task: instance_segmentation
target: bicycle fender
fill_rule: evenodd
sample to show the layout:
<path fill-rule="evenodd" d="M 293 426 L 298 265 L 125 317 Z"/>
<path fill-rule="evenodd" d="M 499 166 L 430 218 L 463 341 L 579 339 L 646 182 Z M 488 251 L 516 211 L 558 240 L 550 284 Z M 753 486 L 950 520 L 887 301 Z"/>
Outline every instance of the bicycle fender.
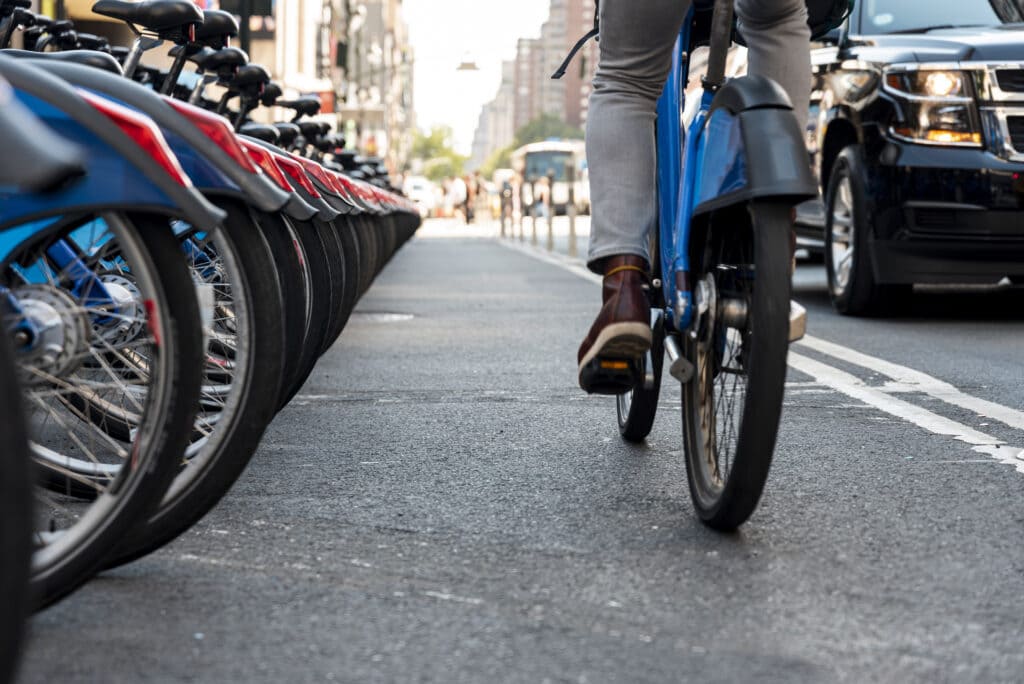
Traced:
<path fill-rule="evenodd" d="M 288 201 L 288 195 L 263 176 L 251 173 L 242 168 L 216 145 L 212 145 L 203 132 L 165 102 L 163 98 L 144 86 L 114 74 L 79 64 L 27 58 L 30 63 L 75 85 L 96 92 L 147 115 L 162 129 L 188 175 L 200 190 L 223 190 L 228 182 L 238 187 L 245 196 L 246 201 L 261 210 L 269 212 L 280 210 Z"/>
<path fill-rule="evenodd" d="M 120 205 L 121 201 L 183 217 L 195 225 L 212 227 L 220 223 L 225 215 L 195 190 L 177 184 L 149 155 L 108 119 L 83 100 L 69 84 L 29 63 L 0 55 L 0 71 L 19 95 L 23 94 L 51 112 L 55 121 L 62 120 L 67 122 L 61 132 L 86 151 L 84 158 L 89 167 L 86 177 L 67 191 L 67 199 L 73 206 L 94 207 L 107 201 Z M 16 215 L 20 214 L 23 221 L 44 213 L 50 203 L 49 212 L 53 212 L 53 201 L 33 203 L 35 195 L 5 199 L 4 224 L 11 225 Z M 79 136 L 68 135 L 73 128 L 78 128 Z M 86 190 L 95 183 L 95 193 Z M 121 179 L 122 183 L 112 183 L 113 178 Z M 72 206 L 62 206 L 62 211 L 70 210 Z"/>
<path fill-rule="evenodd" d="M 747 76 L 731 80 L 719 90 L 712 102 L 702 139 L 699 159 L 701 171 L 693 215 L 698 216 L 726 207 L 755 200 L 771 199 L 796 204 L 817 196 L 817 185 L 812 173 L 806 148 L 786 93 L 774 82 L 761 76 Z"/>

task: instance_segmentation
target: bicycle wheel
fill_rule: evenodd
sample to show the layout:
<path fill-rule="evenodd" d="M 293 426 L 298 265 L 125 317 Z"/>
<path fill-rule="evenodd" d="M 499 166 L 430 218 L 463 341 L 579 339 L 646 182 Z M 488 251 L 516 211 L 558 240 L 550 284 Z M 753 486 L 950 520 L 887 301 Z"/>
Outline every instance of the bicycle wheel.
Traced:
<path fill-rule="evenodd" d="M 616 396 L 617 421 L 621 437 L 627 441 L 635 443 L 643 442 L 652 430 L 659 402 L 664 356 L 664 324 L 661 318 L 652 331 L 652 344 L 650 356 L 651 368 L 645 367 L 645 375 L 650 375 L 654 383 L 647 387 L 647 378 L 640 377 L 632 389 Z M 660 258 L 657 238 L 652 238 L 650 251 L 653 268 L 652 280 L 660 280 Z M 650 292 L 652 310 L 664 309 L 662 292 L 652 287 Z"/>
<path fill-rule="evenodd" d="M 7 325 L 29 320 L 38 332 L 17 354 L 32 453 L 42 486 L 36 488 L 34 551 L 32 561 L 32 594 L 37 608 L 50 604 L 88 580 L 131 526 L 145 517 L 160 500 L 176 472 L 190 434 L 196 411 L 202 362 L 201 332 L 194 286 L 166 220 L 112 212 L 59 221 L 60 228 L 32 232 L 3 255 L 2 280 L 23 312 Z"/>
<path fill-rule="evenodd" d="M 779 204 L 753 204 L 717 214 L 707 231 L 698 299 L 699 318 L 695 336 L 684 335 L 684 352 L 695 368 L 694 378 L 682 388 L 683 443 L 690 491 L 699 518 L 711 527 L 723 531 L 735 529 L 750 517 L 761 496 L 772 458 L 782 406 L 788 346 L 788 312 L 790 295 L 788 235 L 790 230 L 790 206 Z"/>
<path fill-rule="evenodd" d="M 267 277 L 274 269 L 271 253 L 246 206 L 222 200 L 218 205 L 228 213 L 222 228 L 209 232 L 188 230 L 179 234 L 194 282 L 210 290 L 207 303 L 213 313 L 208 322 L 206 360 L 198 413 L 185 460 L 158 508 L 144 521 L 134 526 L 104 563 L 105 568 L 117 566 L 151 553 L 185 532 L 215 506 L 244 471 L 277 407 L 277 388 L 281 380 L 283 338 L 281 293 L 276 277 Z"/>
<path fill-rule="evenodd" d="M 0 605 L 4 606 L 0 613 L 0 682 L 9 682 L 13 680 L 19 655 L 28 608 L 28 588 L 31 553 L 31 520 L 32 486 L 30 477 L 29 454 L 21 403 L 21 397 L 15 375 L 14 361 L 5 333 L 0 338 L 0 444 L 5 445 L 0 457 Z"/>

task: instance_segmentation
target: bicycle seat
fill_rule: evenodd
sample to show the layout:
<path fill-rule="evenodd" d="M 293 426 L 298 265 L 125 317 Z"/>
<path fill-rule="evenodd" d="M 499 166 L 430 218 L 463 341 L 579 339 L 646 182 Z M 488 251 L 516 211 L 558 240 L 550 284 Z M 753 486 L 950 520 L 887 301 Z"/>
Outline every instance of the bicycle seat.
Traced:
<path fill-rule="evenodd" d="M 346 171 L 353 171 L 359 168 L 360 163 L 357 159 L 357 153 L 352 150 L 343 150 L 335 155 L 337 160 Z"/>
<path fill-rule="evenodd" d="M 11 57 L 33 59 L 40 59 L 76 63 L 104 70 L 123 77 L 123 71 L 121 66 L 113 56 L 103 52 L 88 50 L 75 50 L 60 52 L 37 52 L 25 50 L 5 49 L 0 54 Z"/>
<path fill-rule="evenodd" d="M 109 50 L 109 41 L 105 38 L 94 34 L 84 33 L 77 34 L 79 44 L 82 49 L 89 50 L 100 50 L 106 52 Z"/>
<path fill-rule="evenodd" d="M 273 125 L 278 131 L 280 138 L 280 145 L 284 147 L 289 147 L 301 133 L 297 125 L 290 123 L 277 123 Z"/>
<path fill-rule="evenodd" d="M 283 92 L 279 84 L 271 82 L 266 85 L 260 98 L 261 104 L 268 107 L 273 106 L 276 100 L 282 96 Z"/>
<path fill-rule="evenodd" d="M 228 88 L 234 91 L 238 91 L 263 88 L 270 80 L 270 76 L 266 69 L 260 65 L 250 64 L 239 68 L 237 73 L 230 83 Z"/>
<path fill-rule="evenodd" d="M 180 31 L 184 26 L 204 24 L 204 17 L 202 10 L 191 0 L 145 0 L 141 2 L 129 2 L 125 0 L 99 0 L 91 7 L 94 13 L 130 23 L 157 34 Z"/>
<path fill-rule="evenodd" d="M 210 52 L 214 52 L 209 48 L 199 44 L 189 42 L 191 43 L 176 45 L 168 51 L 168 55 L 176 59 L 180 57 L 183 53 L 189 61 L 194 61 L 193 56 L 201 52 L 209 50 Z"/>
<path fill-rule="evenodd" d="M 311 121 L 300 121 L 296 123 L 303 137 L 310 143 L 314 143 L 322 134 L 322 130 L 319 122 Z"/>
<path fill-rule="evenodd" d="M 196 29 L 195 40 L 215 49 L 228 47 L 229 38 L 238 36 L 239 25 L 234 16 L 224 10 L 204 10 L 204 23 Z"/>
<path fill-rule="evenodd" d="M 69 20 L 63 20 L 57 21 L 43 15 L 35 15 L 35 26 L 52 35 L 56 35 L 65 32 L 74 30 L 74 23 Z"/>
<path fill-rule="evenodd" d="M 221 72 L 221 70 L 229 68 L 233 70 L 248 64 L 249 59 L 247 54 L 239 48 L 230 47 L 217 50 L 201 51 L 190 58 L 201 70 Z"/>
<path fill-rule="evenodd" d="M 280 135 L 277 129 L 273 126 L 252 122 L 247 122 L 240 127 L 239 133 L 250 136 L 269 143 L 276 145 L 280 139 Z"/>
<path fill-rule="evenodd" d="M 319 97 L 314 95 L 303 96 L 295 100 L 278 100 L 275 105 L 294 110 L 296 113 L 297 117 L 306 116 L 314 116 L 320 112 L 322 105 Z"/>
<path fill-rule="evenodd" d="M 29 9 L 32 3 L 31 0 L 3 0 L 0 4 L 0 16 L 6 16 L 18 9 Z"/>

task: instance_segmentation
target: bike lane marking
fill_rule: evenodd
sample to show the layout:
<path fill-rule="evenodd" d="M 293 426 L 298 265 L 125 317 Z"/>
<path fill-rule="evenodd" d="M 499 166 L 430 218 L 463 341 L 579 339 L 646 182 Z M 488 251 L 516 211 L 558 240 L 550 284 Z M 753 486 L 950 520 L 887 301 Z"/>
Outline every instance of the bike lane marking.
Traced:
<path fill-rule="evenodd" d="M 814 378 L 817 383 L 936 434 L 948 436 L 971 445 L 973 451 L 983 454 L 1024 474 L 1024 448 L 1009 445 L 997 438 L 893 396 L 896 392 L 922 392 L 940 400 L 994 419 L 1024 432 L 1024 412 L 963 393 L 954 386 L 924 373 L 858 352 L 850 348 L 807 335 L 800 343 L 827 355 L 880 373 L 895 380 L 883 388 L 872 388 L 855 376 L 834 367 L 799 354 L 791 349 L 788 362 L 790 366 Z M 500 238 L 497 243 L 511 250 L 559 267 L 587 280 L 600 284 L 603 278 L 588 270 L 581 260 L 554 253 L 547 253 L 528 245 L 522 245 Z"/>
<path fill-rule="evenodd" d="M 922 372 L 874 357 L 841 345 L 811 336 L 806 336 L 798 344 L 848 363 L 868 369 L 890 378 L 895 382 L 885 384 L 884 392 L 921 392 L 951 405 L 971 411 L 979 415 L 996 420 L 1016 430 L 1024 431 L 1024 411 L 1019 410 L 966 394 L 951 384 Z"/>
<path fill-rule="evenodd" d="M 883 389 L 869 386 L 856 376 L 790 350 L 789 365 L 799 371 L 814 378 L 818 382 L 872 407 L 906 421 L 935 434 L 947 436 L 970 445 L 975 452 L 982 453 L 1003 464 L 1013 466 L 1019 473 L 1024 474 L 1024 448 L 1007 445 L 1004 441 L 963 424 L 891 395 Z"/>

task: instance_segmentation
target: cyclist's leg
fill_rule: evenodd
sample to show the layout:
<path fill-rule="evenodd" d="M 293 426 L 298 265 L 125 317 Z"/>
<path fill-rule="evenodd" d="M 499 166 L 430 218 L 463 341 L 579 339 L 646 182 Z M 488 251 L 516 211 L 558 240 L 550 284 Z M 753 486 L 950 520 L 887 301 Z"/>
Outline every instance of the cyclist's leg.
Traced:
<path fill-rule="evenodd" d="M 600 7 L 600 57 L 588 114 L 587 149 L 592 201 L 592 223 L 588 264 L 592 270 L 605 276 L 602 291 L 602 308 L 578 351 L 579 385 L 589 393 L 620 394 L 634 386 L 641 358 L 651 347 L 650 308 L 645 287 L 649 272 L 648 234 L 657 221 L 655 131 L 656 103 L 669 72 L 672 47 L 688 9 L 687 0 L 602 0 Z"/>
<path fill-rule="evenodd" d="M 647 235 L 657 221 L 656 196 L 655 117 L 657 100 L 663 88 L 670 66 L 671 50 L 690 5 L 687 0 L 600 0 L 600 57 L 589 106 L 587 126 L 587 153 L 591 187 L 592 221 L 588 262 L 592 270 L 601 274 L 604 259 L 613 255 L 636 255 L 648 261 Z"/>
<path fill-rule="evenodd" d="M 812 78 L 809 49 L 810 36 L 805 0 L 736 0 L 736 10 L 740 28 L 749 50 L 749 74 L 769 77 L 779 83 L 787 93 L 794 106 L 794 112 L 802 130 L 806 127 Z"/>

